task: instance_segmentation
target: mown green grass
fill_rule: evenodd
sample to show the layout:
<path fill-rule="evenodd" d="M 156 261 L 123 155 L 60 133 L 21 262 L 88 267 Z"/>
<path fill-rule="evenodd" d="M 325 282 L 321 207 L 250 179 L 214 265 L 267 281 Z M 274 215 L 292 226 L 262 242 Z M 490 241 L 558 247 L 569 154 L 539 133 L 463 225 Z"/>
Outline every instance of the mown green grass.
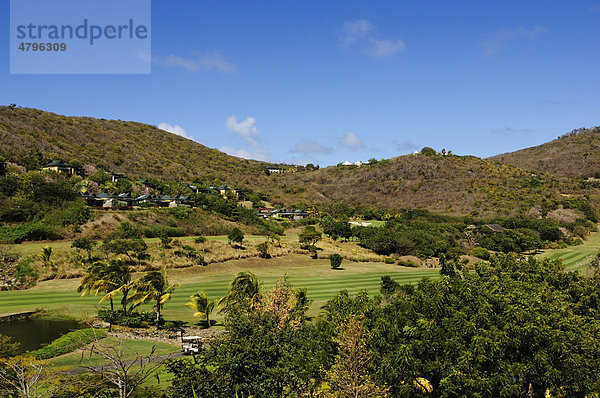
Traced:
<path fill-rule="evenodd" d="M 368 290 L 370 294 L 378 294 L 381 275 L 389 275 L 400 283 L 415 283 L 424 277 L 438 278 L 438 270 L 418 268 L 411 268 L 379 263 L 353 263 L 344 261 L 341 270 L 331 270 L 328 260 L 314 260 L 304 255 L 289 255 L 289 256 L 267 260 L 255 258 L 231 261 L 220 264 L 212 264 L 208 266 L 174 270 L 169 270 L 169 281 L 181 283 L 181 287 L 176 290 L 171 301 L 165 305 L 165 318 L 195 322 L 191 311 L 185 304 L 196 290 L 205 290 L 211 298 L 219 298 L 225 294 L 232 279 L 238 271 L 249 270 L 257 275 L 266 289 L 271 288 L 277 279 L 286 276 L 294 288 L 307 288 L 309 298 L 313 300 L 309 313 L 315 315 L 326 301 L 343 289 L 355 294 L 362 289 Z M 78 317 L 94 317 L 98 307 L 99 297 L 89 296 L 80 297 L 76 290 L 80 279 L 71 280 L 56 280 L 43 282 L 32 289 L 21 291 L 0 292 L 0 314 L 42 309 Z M 152 310 L 148 305 L 141 308 L 145 310 Z M 118 305 L 118 297 L 114 305 Z"/>
<path fill-rule="evenodd" d="M 569 270 L 580 270 L 584 269 L 591 259 L 591 257 L 600 251 L 600 233 L 593 233 L 582 245 L 576 246 L 571 246 L 563 249 L 547 250 L 537 256 L 540 258 L 561 259 L 565 265 Z"/>

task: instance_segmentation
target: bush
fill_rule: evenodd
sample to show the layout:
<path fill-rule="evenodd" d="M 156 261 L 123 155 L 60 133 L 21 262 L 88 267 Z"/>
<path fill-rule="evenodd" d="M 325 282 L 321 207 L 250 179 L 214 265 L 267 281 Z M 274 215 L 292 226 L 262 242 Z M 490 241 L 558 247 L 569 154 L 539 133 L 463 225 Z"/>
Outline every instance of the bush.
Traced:
<path fill-rule="evenodd" d="M 242 232 L 239 228 L 235 227 L 229 232 L 228 237 L 228 239 L 230 243 L 241 244 L 244 238 L 244 236 Z"/>
<path fill-rule="evenodd" d="M 269 258 L 271 257 L 268 251 L 269 246 L 268 245 L 268 240 L 257 245 L 256 248 L 259 253 L 259 256 L 262 258 Z"/>
<path fill-rule="evenodd" d="M 29 257 L 22 260 L 17 264 L 16 269 L 16 274 L 15 276 L 17 280 L 19 285 L 23 287 L 30 287 L 34 286 L 37 282 L 39 276 L 37 271 L 32 265 L 35 261 L 35 257 Z"/>
<path fill-rule="evenodd" d="M 330 265 L 332 269 L 337 269 L 341 266 L 343 259 L 341 255 L 336 253 L 337 254 L 331 254 L 329 257 L 330 261 Z"/>
<path fill-rule="evenodd" d="M 207 240 L 207 238 L 203 236 L 199 236 L 195 238 L 194 241 L 197 244 L 201 244 L 206 242 Z"/>
<path fill-rule="evenodd" d="M 98 312 L 98 317 L 105 322 L 112 323 L 110 324 L 136 328 L 147 327 L 156 324 L 156 313 L 152 312 L 132 312 L 125 314 L 121 309 L 113 312 L 107 309 L 100 309 Z M 160 321 L 162 324 L 162 316 Z"/>
<path fill-rule="evenodd" d="M 482 247 L 474 247 L 470 252 L 471 255 L 480 258 L 484 260 L 489 260 L 490 258 L 490 252 L 486 249 Z"/>
<path fill-rule="evenodd" d="M 394 259 L 390 257 L 386 257 L 385 259 L 384 257 L 384 263 L 387 264 L 394 264 L 395 262 L 395 260 Z"/>
<path fill-rule="evenodd" d="M 410 267 L 414 268 L 419 266 L 418 264 L 410 260 L 400 260 L 399 262 L 398 260 L 398 265 L 401 266 Z"/>
<path fill-rule="evenodd" d="M 94 341 L 96 339 L 105 338 L 108 333 L 104 330 L 99 330 L 91 328 L 82 329 L 67 333 L 43 348 L 39 349 L 33 353 L 36 359 L 42 360 L 51 358 L 71 352 Z"/>
<path fill-rule="evenodd" d="M 46 224 L 41 220 L 38 220 L 12 227 L 0 227 L 0 242 L 15 243 L 20 243 L 26 240 L 55 240 L 60 239 L 63 237 L 55 231 L 52 227 Z"/>

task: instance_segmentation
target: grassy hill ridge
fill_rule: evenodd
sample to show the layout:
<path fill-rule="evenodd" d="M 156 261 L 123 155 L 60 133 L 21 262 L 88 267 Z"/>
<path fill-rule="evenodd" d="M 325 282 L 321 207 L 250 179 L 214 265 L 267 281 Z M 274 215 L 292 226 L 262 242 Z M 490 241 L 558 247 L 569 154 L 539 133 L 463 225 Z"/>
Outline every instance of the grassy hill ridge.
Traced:
<path fill-rule="evenodd" d="M 16 162 L 35 155 L 38 152 L 51 159 L 77 160 L 85 164 L 102 165 L 113 172 L 126 174 L 137 178 L 152 177 L 175 181 L 191 181 L 197 177 L 204 178 L 219 177 L 226 180 L 235 180 L 240 173 L 247 175 L 262 174 L 267 163 L 237 158 L 207 147 L 188 139 L 162 130 L 155 126 L 133 122 L 99 119 L 88 117 L 70 117 L 28 108 L 0 107 L 0 156 Z"/>
<path fill-rule="evenodd" d="M 495 156 L 489 159 L 497 160 L 503 163 L 511 164 L 526 169 L 533 170 L 570 178 L 600 176 L 600 127 L 594 127 L 589 129 L 577 129 L 563 135 L 552 141 L 537 146 Z"/>

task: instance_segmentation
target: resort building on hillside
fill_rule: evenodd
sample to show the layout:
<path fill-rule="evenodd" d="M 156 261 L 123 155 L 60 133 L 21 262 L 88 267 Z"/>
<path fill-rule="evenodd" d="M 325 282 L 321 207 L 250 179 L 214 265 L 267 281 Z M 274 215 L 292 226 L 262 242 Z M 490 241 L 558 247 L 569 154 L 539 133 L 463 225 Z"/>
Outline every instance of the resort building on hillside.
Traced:
<path fill-rule="evenodd" d="M 58 161 L 52 161 L 52 162 L 42 167 L 43 172 L 44 171 L 51 171 L 59 173 L 64 173 L 68 175 L 72 175 L 74 174 L 76 170 L 71 166 L 65 163 Z"/>

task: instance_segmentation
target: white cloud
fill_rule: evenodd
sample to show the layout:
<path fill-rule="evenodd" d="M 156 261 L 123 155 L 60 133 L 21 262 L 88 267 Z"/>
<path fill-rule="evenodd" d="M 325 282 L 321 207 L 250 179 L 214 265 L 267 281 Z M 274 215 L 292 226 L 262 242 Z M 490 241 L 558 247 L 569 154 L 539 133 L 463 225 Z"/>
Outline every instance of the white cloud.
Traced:
<path fill-rule="evenodd" d="M 240 135 L 246 139 L 249 139 L 253 136 L 258 136 L 260 133 L 255 125 L 256 121 L 254 117 L 248 117 L 242 121 L 238 122 L 237 116 L 233 115 L 226 119 L 226 126 L 229 131 L 236 133 Z"/>
<path fill-rule="evenodd" d="M 216 71 L 222 73 L 229 73 L 235 71 L 236 67 L 233 63 L 226 61 L 221 54 L 217 53 L 202 54 L 196 53 L 194 57 L 187 57 L 171 54 L 165 57 L 155 56 L 152 58 L 153 62 L 166 67 L 180 67 L 189 72 L 210 71 Z"/>
<path fill-rule="evenodd" d="M 341 140 L 341 145 L 347 148 L 355 150 L 356 149 L 363 148 L 364 144 L 362 140 L 353 132 L 349 130 Z"/>
<path fill-rule="evenodd" d="M 181 126 L 177 125 L 173 126 L 167 123 L 163 122 L 160 122 L 157 127 L 162 130 L 190 139 L 192 139 Z"/>
<path fill-rule="evenodd" d="M 328 154 L 332 152 L 332 148 L 321 144 L 313 140 L 305 138 L 299 142 L 292 148 L 290 152 L 295 153 L 315 153 Z"/>
<path fill-rule="evenodd" d="M 485 40 L 483 44 L 484 48 L 484 55 L 489 56 L 493 55 L 508 43 L 508 42 L 520 39 L 528 39 L 532 40 L 545 33 L 547 29 L 541 26 L 536 26 L 532 28 L 525 28 L 519 25 L 519 27 L 508 29 L 506 28 L 500 29 Z"/>
<path fill-rule="evenodd" d="M 342 26 L 342 35 L 341 40 L 347 44 L 351 44 L 364 39 L 368 37 L 369 34 L 374 28 L 373 24 L 368 20 L 360 19 L 362 20 L 345 21 Z"/>
<path fill-rule="evenodd" d="M 406 48 L 405 43 L 401 40 L 391 40 L 385 39 L 381 40 L 375 39 L 371 39 L 372 46 L 366 49 L 371 55 L 377 58 L 385 58 L 405 49 Z"/>
<path fill-rule="evenodd" d="M 221 148 L 222 151 L 234 156 L 259 160 L 267 161 L 271 158 L 269 152 L 260 145 L 260 132 L 256 126 L 256 119 L 250 116 L 241 121 L 238 121 L 237 116 L 233 115 L 226 119 L 225 123 L 227 129 L 243 138 L 246 144 L 251 149 L 238 149 L 226 145 Z"/>
<path fill-rule="evenodd" d="M 375 58 L 384 58 L 389 57 L 405 49 L 406 45 L 402 40 L 377 37 L 375 33 L 376 28 L 369 20 L 361 19 L 362 20 L 345 21 L 342 26 L 340 40 L 343 45 L 348 48 L 355 49 L 359 51 Z"/>

